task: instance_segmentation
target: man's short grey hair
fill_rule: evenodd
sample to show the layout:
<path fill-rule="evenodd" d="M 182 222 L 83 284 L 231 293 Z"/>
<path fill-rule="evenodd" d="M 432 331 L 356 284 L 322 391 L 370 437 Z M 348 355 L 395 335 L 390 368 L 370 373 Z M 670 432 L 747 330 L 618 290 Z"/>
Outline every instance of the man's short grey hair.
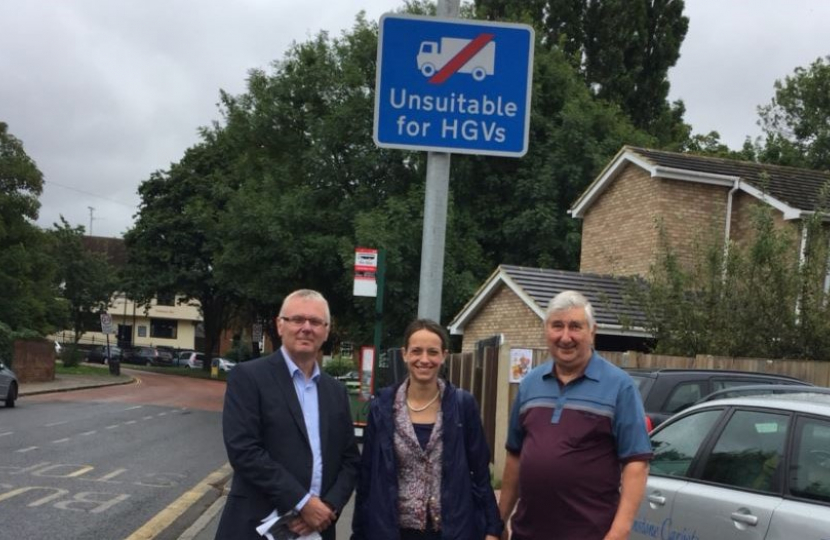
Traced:
<path fill-rule="evenodd" d="M 589 328 L 593 329 L 596 325 L 592 306 L 586 297 L 577 291 L 569 290 L 560 293 L 553 297 L 549 302 L 545 318 L 549 318 L 551 314 L 571 309 L 580 307 L 584 308 L 585 313 Z"/>
<path fill-rule="evenodd" d="M 326 323 L 330 324 L 330 312 L 328 303 L 324 296 L 317 291 L 309 289 L 300 289 L 294 291 L 287 296 L 285 298 L 280 309 L 280 316 L 284 316 L 284 310 L 289 301 L 297 298 L 318 301 L 323 303 L 325 311 L 325 319 Z"/>

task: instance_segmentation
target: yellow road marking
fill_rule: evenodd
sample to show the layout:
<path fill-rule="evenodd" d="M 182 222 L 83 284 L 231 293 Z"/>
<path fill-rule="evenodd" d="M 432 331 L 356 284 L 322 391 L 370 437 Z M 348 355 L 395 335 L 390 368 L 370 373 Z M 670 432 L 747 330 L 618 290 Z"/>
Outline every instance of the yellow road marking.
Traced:
<path fill-rule="evenodd" d="M 190 490 L 185 493 L 124 540 L 153 540 L 210 490 L 216 488 L 212 485 L 228 477 L 232 470 L 229 463 L 225 463 L 223 466 L 210 474 Z"/>

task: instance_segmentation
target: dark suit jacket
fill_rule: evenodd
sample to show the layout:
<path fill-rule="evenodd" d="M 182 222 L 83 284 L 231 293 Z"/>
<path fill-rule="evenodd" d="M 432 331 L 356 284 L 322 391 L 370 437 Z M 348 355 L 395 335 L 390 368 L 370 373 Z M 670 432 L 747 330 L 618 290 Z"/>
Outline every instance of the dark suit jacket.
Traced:
<path fill-rule="evenodd" d="M 254 528 L 275 509 L 282 515 L 292 511 L 309 490 L 312 471 L 312 454 L 300 404 L 283 355 L 279 351 L 269 356 L 238 364 L 229 374 L 223 410 L 223 436 L 229 460 L 234 470 L 232 484 L 216 536 L 217 540 L 262 540 Z M 319 421 L 323 470 L 321 499 L 335 508 L 339 514 L 348 501 L 355 485 L 360 455 L 355 440 L 347 391 L 342 383 L 323 373 L 318 380 Z M 335 540 L 335 528 L 333 524 L 323 534 L 324 540 Z"/>

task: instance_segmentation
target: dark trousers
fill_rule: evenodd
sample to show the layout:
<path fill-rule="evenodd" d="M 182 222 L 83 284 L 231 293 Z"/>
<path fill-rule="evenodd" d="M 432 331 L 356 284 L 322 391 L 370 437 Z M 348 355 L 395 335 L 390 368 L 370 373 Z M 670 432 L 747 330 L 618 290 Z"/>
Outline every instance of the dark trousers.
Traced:
<path fill-rule="evenodd" d="M 400 540 L 441 540 L 441 531 L 425 530 L 424 531 L 413 529 L 400 529 Z"/>

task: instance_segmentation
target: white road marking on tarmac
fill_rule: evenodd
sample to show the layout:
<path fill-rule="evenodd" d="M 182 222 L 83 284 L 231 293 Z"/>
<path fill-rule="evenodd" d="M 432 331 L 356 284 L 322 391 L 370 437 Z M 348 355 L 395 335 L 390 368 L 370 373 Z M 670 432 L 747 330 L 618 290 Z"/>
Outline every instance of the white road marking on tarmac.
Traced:
<path fill-rule="evenodd" d="M 115 425 L 106 426 L 105 430 L 106 429 L 114 429 L 120 426 L 117 424 Z"/>
<path fill-rule="evenodd" d="M 66 424 L 70 421 L 62 421 L 60 422 L 56 422 L 44 425 L 46 426 L 44 427 L 52 427 L 60 425 Z"/>
<path fill-rule="evenodd" d="M 25 453 L 34 450 L 38 448 L 37 446 L 33 446 L 31 447 L 23 448 L 16 451 L 18 453 Z"/>
<path fill-rule="evenodd" d="M 5 433 L 0 433 L 0 437 L 5 436 L 11 435 L 15 432 L 3 432 Z"/>
<path fill-rule="evenodd" d="M 96 433 L 98 431 L 96 430 L 91 430 L 93 431 L 89 431 L 79 434 L 82 436 L 88 436 Z"/>
<path fill-rule="evenodd" d="M 59 439 L 51 442 L 54 444 L 56 444 L 66 442 L 70 440 L 70 438 L 62 438 L 64 439 Z"/>

